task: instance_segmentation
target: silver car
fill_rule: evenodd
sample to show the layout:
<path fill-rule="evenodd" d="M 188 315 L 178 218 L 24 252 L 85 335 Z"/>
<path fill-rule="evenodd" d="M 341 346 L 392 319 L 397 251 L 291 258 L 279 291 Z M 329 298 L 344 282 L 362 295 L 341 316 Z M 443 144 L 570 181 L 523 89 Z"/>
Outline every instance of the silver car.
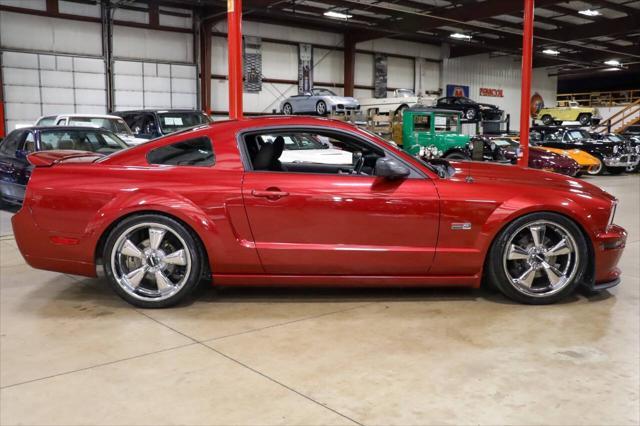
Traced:
<path fill-rule="evenodd" d="M 360 109 L 360 104 L 355 98 L 339 96 L 330 90 L 319 88 L 311 91 L 289 97 L 281 103 L 280 109 L 283 114 L 288 115 L 302 113 L 315 113 L 319 115 L 325 115 L 331 112 L 342 112 L 350 110 L 353 111 Z"/>

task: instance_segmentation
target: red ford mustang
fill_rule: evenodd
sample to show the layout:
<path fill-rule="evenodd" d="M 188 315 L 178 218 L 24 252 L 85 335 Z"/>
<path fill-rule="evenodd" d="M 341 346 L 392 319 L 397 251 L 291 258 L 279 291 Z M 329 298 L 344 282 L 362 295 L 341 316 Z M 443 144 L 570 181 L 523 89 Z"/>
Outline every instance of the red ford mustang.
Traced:
<path fill-rule="evenodd" d="M 512 166 L 472 162 L 427 164 L 400 151 L 374 135 L 344 123 L 309 117 L 268 117 L 216 123 L 175 134 L 104 157 L 89 153 L 47 152 L 30 154 L 29 161 L 35 166 L 21 210 L 13 217 L 14 236 L 25 259 L 32 267 L 95 277 L 97 265 L 102 264 L 108 280 L 120 297 L 139 307 L 162 307 L 175 304 L 189 294 L 203 277 L 212 277 L 215 285 L 479 286 L 483 280 L 517 301 L 534 304 L 556 302 L 582 285 L 596 291 L 618 284 L 620 271 L 616 266 L 625 244 L 626 231 L 613 224 L 616 199 L 593 185 L 557 174 Z"/>

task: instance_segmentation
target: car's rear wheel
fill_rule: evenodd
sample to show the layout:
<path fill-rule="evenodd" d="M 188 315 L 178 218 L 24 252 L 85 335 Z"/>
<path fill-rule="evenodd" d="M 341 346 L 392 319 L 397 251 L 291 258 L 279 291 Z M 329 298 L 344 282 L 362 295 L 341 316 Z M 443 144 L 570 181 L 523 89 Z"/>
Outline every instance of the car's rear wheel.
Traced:
<path fill-rule="evenodd" d="M 293 113 L 293 109 L 291 105 L 292 104 L 286 103 L 283 106 L 282 111 L 284 115 L 292 115 Z"/>
<path fill-rule="evenodd" d="M 487 278 L 506 296 L 516 301 L 529 304 L 545 304 L 557 302 L 572 293 L 582 280 L 586 272 L 588 255 L 587 242 L 582 232 L 576 224 L 564 216 L 546 212 L 526 215 L 512 222 L 498 236 L 491 247 L 487 263 Z"/>
<path fill-rule="evenodd" d="M 551 125 L 555 122 L 554 121 L 550 114 L 546 114 L 542 116 L 541 119 L 544 125 Z"/>
<path fill-rule="evenodd" d="M 476 117 L 476 113 L 475 109 L 472 108 L 467 110 L 464 113 L 465 118 L 468 120 L 474 120 Z"/>
<path fill-rule="evenodd" d="M 316 105 L 316 113 L 321 116 L 326 114 L 327 112 L 327 106 L 325 102 L 323 101 L 318 101 Z"/>
<path fill-rule="evenodd" d="M 583 113 L 579 115 L 578 120 L 579 121 L 581 125 L 586 126 L 590 124 L 591 122 L 591 114 L 585 113 Z"/>
<path fill-rule="evenodd" d="M 203 260 L 200 254 L 198 243 L 191 231 L 174 219 L 156 214 L 143 214 L 126 218 L 112 230 L 107 239 L 103 255 L 106 277 L 118 295 L 135 306 L 146 308 L 158 308 L 171 306 L 177 304 L 191 293 L 200 280 Z"/>

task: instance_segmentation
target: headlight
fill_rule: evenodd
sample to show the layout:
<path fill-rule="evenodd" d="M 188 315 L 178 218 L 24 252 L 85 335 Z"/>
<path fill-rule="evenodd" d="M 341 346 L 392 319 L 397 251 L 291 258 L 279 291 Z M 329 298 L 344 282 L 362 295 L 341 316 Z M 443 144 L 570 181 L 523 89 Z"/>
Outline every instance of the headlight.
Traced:
<path fill-rule="evenodd" d="M 493 151 L 496 151 L 494 150 L 498 147 L 497 146 L 496 144 L 492 142 L 490 145 L 490 149 Z"/>
<path fill-rule="evenodd" d="M 609 226 L 613 225 L 614 217 L 616 212 L 618 201 L 619 200 L 613 200 L 612 203 L 611 209 L 608 222 L 608 226 Z"/>
<path fill-rule="evenodd" d="M 472 151 L 473 151 L 474 147 L 473 143 L 471 140 L 468 144 L 468 149 Z"/>
<path fill-rule="evenodd" d="M 613 148 L 613 153 L 616 154 L 618 153 L 619 149 L 620 148 L 616 145 L 614 145 Z"/>
<path fill-rule="evenodd" d="M 640 145 L 636 145 L 635 147 L 636 153 L 639 153 L 640 155 Z"/>

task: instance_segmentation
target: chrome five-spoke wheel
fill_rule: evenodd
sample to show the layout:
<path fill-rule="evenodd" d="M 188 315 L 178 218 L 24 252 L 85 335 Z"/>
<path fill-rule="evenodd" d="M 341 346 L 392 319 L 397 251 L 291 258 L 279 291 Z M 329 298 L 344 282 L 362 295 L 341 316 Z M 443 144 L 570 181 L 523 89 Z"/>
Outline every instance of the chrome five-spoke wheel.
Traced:
<path fill-rule="evenodd" d="M 570 233 L 560 225 L 546 221 L 536 221 L 519 228 L 512 236 L 507 245 L 503 255 L 503 263 L 505 272 L 513 285 L 519 291 L 527 295 L 535 297 L 546 296 L 559 292 L 569 283 L 576 274 L 578 262 L 578 254 L 576 248 L 576 242 Z"/>
<path fill-rule="evenodd" d="M 196 255 L 198 251 L 192 236 L 182 225 L 168 218 L 149 215 L 151 217 L 141 217 L 122 224 L 115 229 L 107 243 L 105 260 L 107 275 L 118 293 L 130 302 L 144 307 L 167 306 L 176 303 L 190 290 L 198 279 L 199 269 L 194 263 L 198 263 Z M 143 220 L 153 218 L 157 220 Z"/>
<path fill-rule="evenodd" d="M 499 234 L 492 245 L 487 261 L 487 278 L 489 283 L 497 287 L 504 295 L 521 302 L 535 304 L 553 303 L 568 295 L 581 283 L 586 273 L 588 261 L 588 250 L 587 241 L 583 232 L 577 224 L 565 216 L 549 212 L 531 214 L 518 218 L 506 226 Z"/>

